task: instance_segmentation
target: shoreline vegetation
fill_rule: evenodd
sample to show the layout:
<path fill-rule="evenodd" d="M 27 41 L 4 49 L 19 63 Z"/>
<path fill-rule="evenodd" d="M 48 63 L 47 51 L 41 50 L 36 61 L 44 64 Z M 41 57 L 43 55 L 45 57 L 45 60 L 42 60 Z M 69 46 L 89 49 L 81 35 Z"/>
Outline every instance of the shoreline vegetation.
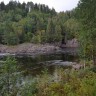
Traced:
<path fill-rule="evenodd" d="M 80 69 L 76 71 L 77 70 L 65 69 L 65 70 L 62 68 L 57 68 L 52 75 L 48 73 L 47 69 L 41 72 L 43 73 L 39 75 L 34 78 L 32 76 L 30 77 L 23 78 L 21 74 L 19 74 L 23 72 L 16 71 L 19 69 L 15 66 L 17 66 L 16 62 L 17 63 L 15 59 L 13 58 L 8 57 L 4 63 L 2 67 L 3 67 L 3 70 L 0 70 L 1 74 L 0 75 L 0 89 L 1 87 L 0 95 L 3 96 L 82 96 L 80 95 L 85 96 L 87 93 L 87 96 L 96 96 L 96 74 L 93 70 L 88 67 L 84 70 L 85 69 Z M 7 78 L 6 79 L 6 80 L 3 79 Z"/>

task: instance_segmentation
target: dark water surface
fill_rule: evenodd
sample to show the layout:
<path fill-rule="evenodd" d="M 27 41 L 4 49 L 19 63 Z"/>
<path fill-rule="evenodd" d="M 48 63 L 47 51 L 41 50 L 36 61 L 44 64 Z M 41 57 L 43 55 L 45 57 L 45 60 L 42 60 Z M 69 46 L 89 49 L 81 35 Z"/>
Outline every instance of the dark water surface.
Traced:
<path fill-rule="evenodd" d="M 17 58 L 18 64 L 19 68 L 20 66 L 20 71 L 24 71 L 24 74 L 25 76 L 30 75 L 35 76 L 40 74 L 45 70 L 47 70 L 49 74 L 52 74 L 54 72 L 56 68 L 60 67 L 65 68 L 65 66 L 61 66 L 60 64 L 60 66 L 55 64 L 55 65 L 53 64 L 59 61 L 64 61 L 62 62 L 66 61 L 71 62 L 76 62 L 77 58 L 77 57 L 72 55 L 61 53 L 60 54 L 56 54 L 44 55 L 40 55 L 36 57 L 31 57 L 27 56 L 19 57 Z"/>

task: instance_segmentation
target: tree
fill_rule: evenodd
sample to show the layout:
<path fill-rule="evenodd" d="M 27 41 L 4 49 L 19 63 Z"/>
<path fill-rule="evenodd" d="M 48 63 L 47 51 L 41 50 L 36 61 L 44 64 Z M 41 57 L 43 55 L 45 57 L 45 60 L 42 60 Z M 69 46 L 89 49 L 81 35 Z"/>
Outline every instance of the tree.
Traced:
<path fill-rule="evenodd" d="M 70 18 L 72 19 L 68 19 L 64 24 L 67 36 L 68 39 L 78 38 L 78 33 L 80 29 L 80 25 L 78 21 L 74 18 Z"/>
<path fill-rule="evenodd" d="M 9 56 L 8 56 L 5 61 L 1 62 L 3 63 L 1 68 L 1 65 L 0 68 L 0 73 L 1 71 L 0 76 L 0 96 L 11 96 L 16 95 L 20 86 L 21 79 L 20 81 L 21 74 L 18 74 L 17 62 L 16 59 Z"/>
<path fill-rule="evenodd" d="M 54 42 L 54 38 L 55 30 L 55 25 L 53 23 L 52 19 L 49 19 L 46 32 L 47 37 L 46 37 L 48 42 L 50 42 L 48 43 Z"/>
<path fill-rule="evenodd" d="M 1 2 L 0 7 L 0 11 L 5 10 L 5 6 L 4 2 Z"/>
<path fill-rule="evenodd" d="M 96 6 L 96 0 L 80 0 L 80 1 L 77 8 L 77 13 L 75 14 L 78 14 L 78 18 L 80 22 L 81 22 L 83 26 L 82 25 L 82 29 L 80 33 L 80 37 L 82 37 L 82 39 L 80 39 L 81 45 L 84 45 L 82 46 L 83 50 L 86 50 L 84 51 L 83 51 L 86 57 L 88 58 L 88 57 L 92 59 L 93 60 L 95 67 L 96 65 L 96 10 L 95 12 Z"/>
<path fill-rule="evenodd" d="M 12 1 L 12 0 L 7 4 L 5 6 L 4 2 L 1 2 L 0 7 L 0 38 L 1 36 L 0 41 L 0 43 L 11 45 L 14 45 L 19 43 L 30 42 L 34 35 L 34 38 L 41 43 L 42 41 L 46 42 L 45 37 L 46 37 L 45 33 L 47 28 L 49 18 L 51 17 L 53 19 L 53 16 L 55 16 L 55 9 L 51 9 L 47 6 L 43 4 L 34 4 L 33 2 L 23 3 L 22 4 L 18 1 L 19 2 L 15 1 Z M 55 26 L 52 25 L 55 25 L 51 23 L 51 26 L 54 26 L 50 29 L 53 29 L 47 34 L 50 34 L 50 32 L 54 33 L 52 36 L 55 34 L 55 30 Z M 53 40 L 50 41 L 54 41 L 56 39 L 49 37 Z M 43 40 L 39 38 L 43 38 L 44 36 L 44 39 Z M 42 33 L 44 33 L 43 35 L 39 35 Z M 51 21 L 54 23 L 53 20 Z M 51 31 L 54 30 L 54 32 Z M 37 33 L 40 32 L 40 34 Z"/>
<path fill-rule="evenodd" d="M 55 34 L 54 38 L 55 36 L 54 41 L 56 41 L 58 42 L 62 40 L 62 37 L 61 30 L 62 32 L 61 27 L 60 25 L 56 25 L 55 28 L 55 32 L 54 36 Z"/>
<path fill-rule="evenodd" d="M 15 45 L 19 43 L 19 39 L 17 33 L 15 32 L 16 30 L 14 32 L 14 28 L 11 22 L 7 22 L 6 25 L 5 29 L 6 27 L 5 31 L 4 29 L 3 40 L 4 44 L 11 45 Z M 9 24 L 8 25 L 8 23 L 9 23 Z"/>

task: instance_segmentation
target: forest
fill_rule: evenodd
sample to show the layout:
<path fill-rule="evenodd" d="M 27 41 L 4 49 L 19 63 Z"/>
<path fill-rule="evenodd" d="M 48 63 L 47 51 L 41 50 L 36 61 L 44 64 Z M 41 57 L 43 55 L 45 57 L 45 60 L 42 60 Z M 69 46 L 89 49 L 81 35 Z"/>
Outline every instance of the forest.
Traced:
<path fill-rule="evenodd" d="M 17 83 L 21 83 L 21 80 L 20 82 L 22 76 L 17 74 L 11 74 L 11 73 L 16 71 L 17 73 L 16 60 L 9 57 L 5 60 L 4 65 L 2 70 L 1 65 L 0 66 L 0 88 L 1 92 L 0 95 L 3 96 L 96 96 L 96 0 L 80 0 L 78 3 L 77 7 L 69 11 L 63 12 L 56 12 L 54 8 L 49 8 L 47 5 L 34 3 L 33 2 L 23 3 L 11 0 L 8 4 L 5 5 L 3 1 L 0 4 L 0 44 L 2 45 L 6 45 L 11 46 L 18 45 L 23 43 L 42 44 L 47 44 L 45 43 L 51 44 L 58 43 L 62 44 L 66 44 L 66 40 L 71 40 L 75 38 L 78 40 L 79 46 L 79 51 L 78 53 L 80 62 L 83 62 L 84 68 L 77 71 L 70 70 L 64 71 L 62 68 L 57 70 L 58 72 L 57 80 L 55 80 L 53 75 L 48 75 L 46 69 L 41 75 L 34 79 L 32 79 L 32 82 L 24 84 L 24 85 L 17 86 Z M 9 87 L 10 83 L 12 85 Z M 6 80 L 4 79 L 7 78 Z"/>
<path fill-rule="evenodd" d="M 0 8 L 0 43 L 3 44 L 14 45 L 26 42 L 39 43 L 47 43 L 58 42 L 62 40 L 62 36 L 68 32 L 68 37 L 69 39 L 74 37 L 77 34 L 73 33 L 78 29 L 78 23 L 74 16 L 74 11 L 70 11 L 57 13 L 54 8 L 50 9 L 47 5 L 41 4 L 34 4 L 33 2 L 23 3 L 22 4 L 18 2 L 14 1 L 10 1 L 6 6 L 3 1 L 2 3 L 1 1 Z M 74 26 L 73 24 L 72 22 L 74 22 Z"/>
<path fill-rule="evenodd" d="M 96 8 L 95 4 L 94 6 L 95 0 L 90 1 L 83 0 L 85 1 L 80 0 L 82 1 L 79 1 L 78 6 L 74 9 L 70 11 L 63 12 L 57 13 L 54 8 L 50 9 L 47 5 L 41 4 L 34 4 L 33 2 L 23 3 L 22 4 L 19 2 L 14 1 L 10 1 L 6 6 L 3 1 L 2 3 L 1 1 L 0 8 L 0 43 L 2 44 L 13 45 L 20 44 L 25 42 L 36 43 L 52 43 L 59 42 L 66 43 L 66 40 L 64 40 L 65 36 L 69 40 L 76 37 L 80 44 L 80 55 L 82 52 L 81 58 L 90 59 L 92 59 L 93 60 L 95 65 L 96 65 L 96 45 L 95 18 L 96 20 L 95 13 L 95 6 Z M 92 3 L 93 5 L 93 6 L 91 5 Z"/>

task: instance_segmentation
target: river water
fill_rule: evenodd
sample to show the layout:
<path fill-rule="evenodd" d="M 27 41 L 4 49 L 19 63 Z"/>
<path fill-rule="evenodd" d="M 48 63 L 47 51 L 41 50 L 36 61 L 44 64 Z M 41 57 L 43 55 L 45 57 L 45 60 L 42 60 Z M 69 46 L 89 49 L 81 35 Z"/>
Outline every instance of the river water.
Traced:
<path fill-rule="evenodd" d="M 43 55 L 39 55 L 35 57 L 25 56 L 20 57 L 16 58 L 18 62 L 18 65 L 20 69 L 20 71 L 25 71 L 22 73 L 26 76 L 30 75 L 35 76 L 40 74 L 45 70 L 47 70 L 48 73 L 51 74 L 55 71 L 56 68 L 61 68 L 59 67 L 66 68 L 71 68 L 67 66 L 63 66 L 59 65 L 59 62 L 76 62 L 77 58 L 78 57 L 73 55 L 61 53 L 59 54 L 55 54 Z M 58 61 L 58 65 L 57 63 Z"/>

